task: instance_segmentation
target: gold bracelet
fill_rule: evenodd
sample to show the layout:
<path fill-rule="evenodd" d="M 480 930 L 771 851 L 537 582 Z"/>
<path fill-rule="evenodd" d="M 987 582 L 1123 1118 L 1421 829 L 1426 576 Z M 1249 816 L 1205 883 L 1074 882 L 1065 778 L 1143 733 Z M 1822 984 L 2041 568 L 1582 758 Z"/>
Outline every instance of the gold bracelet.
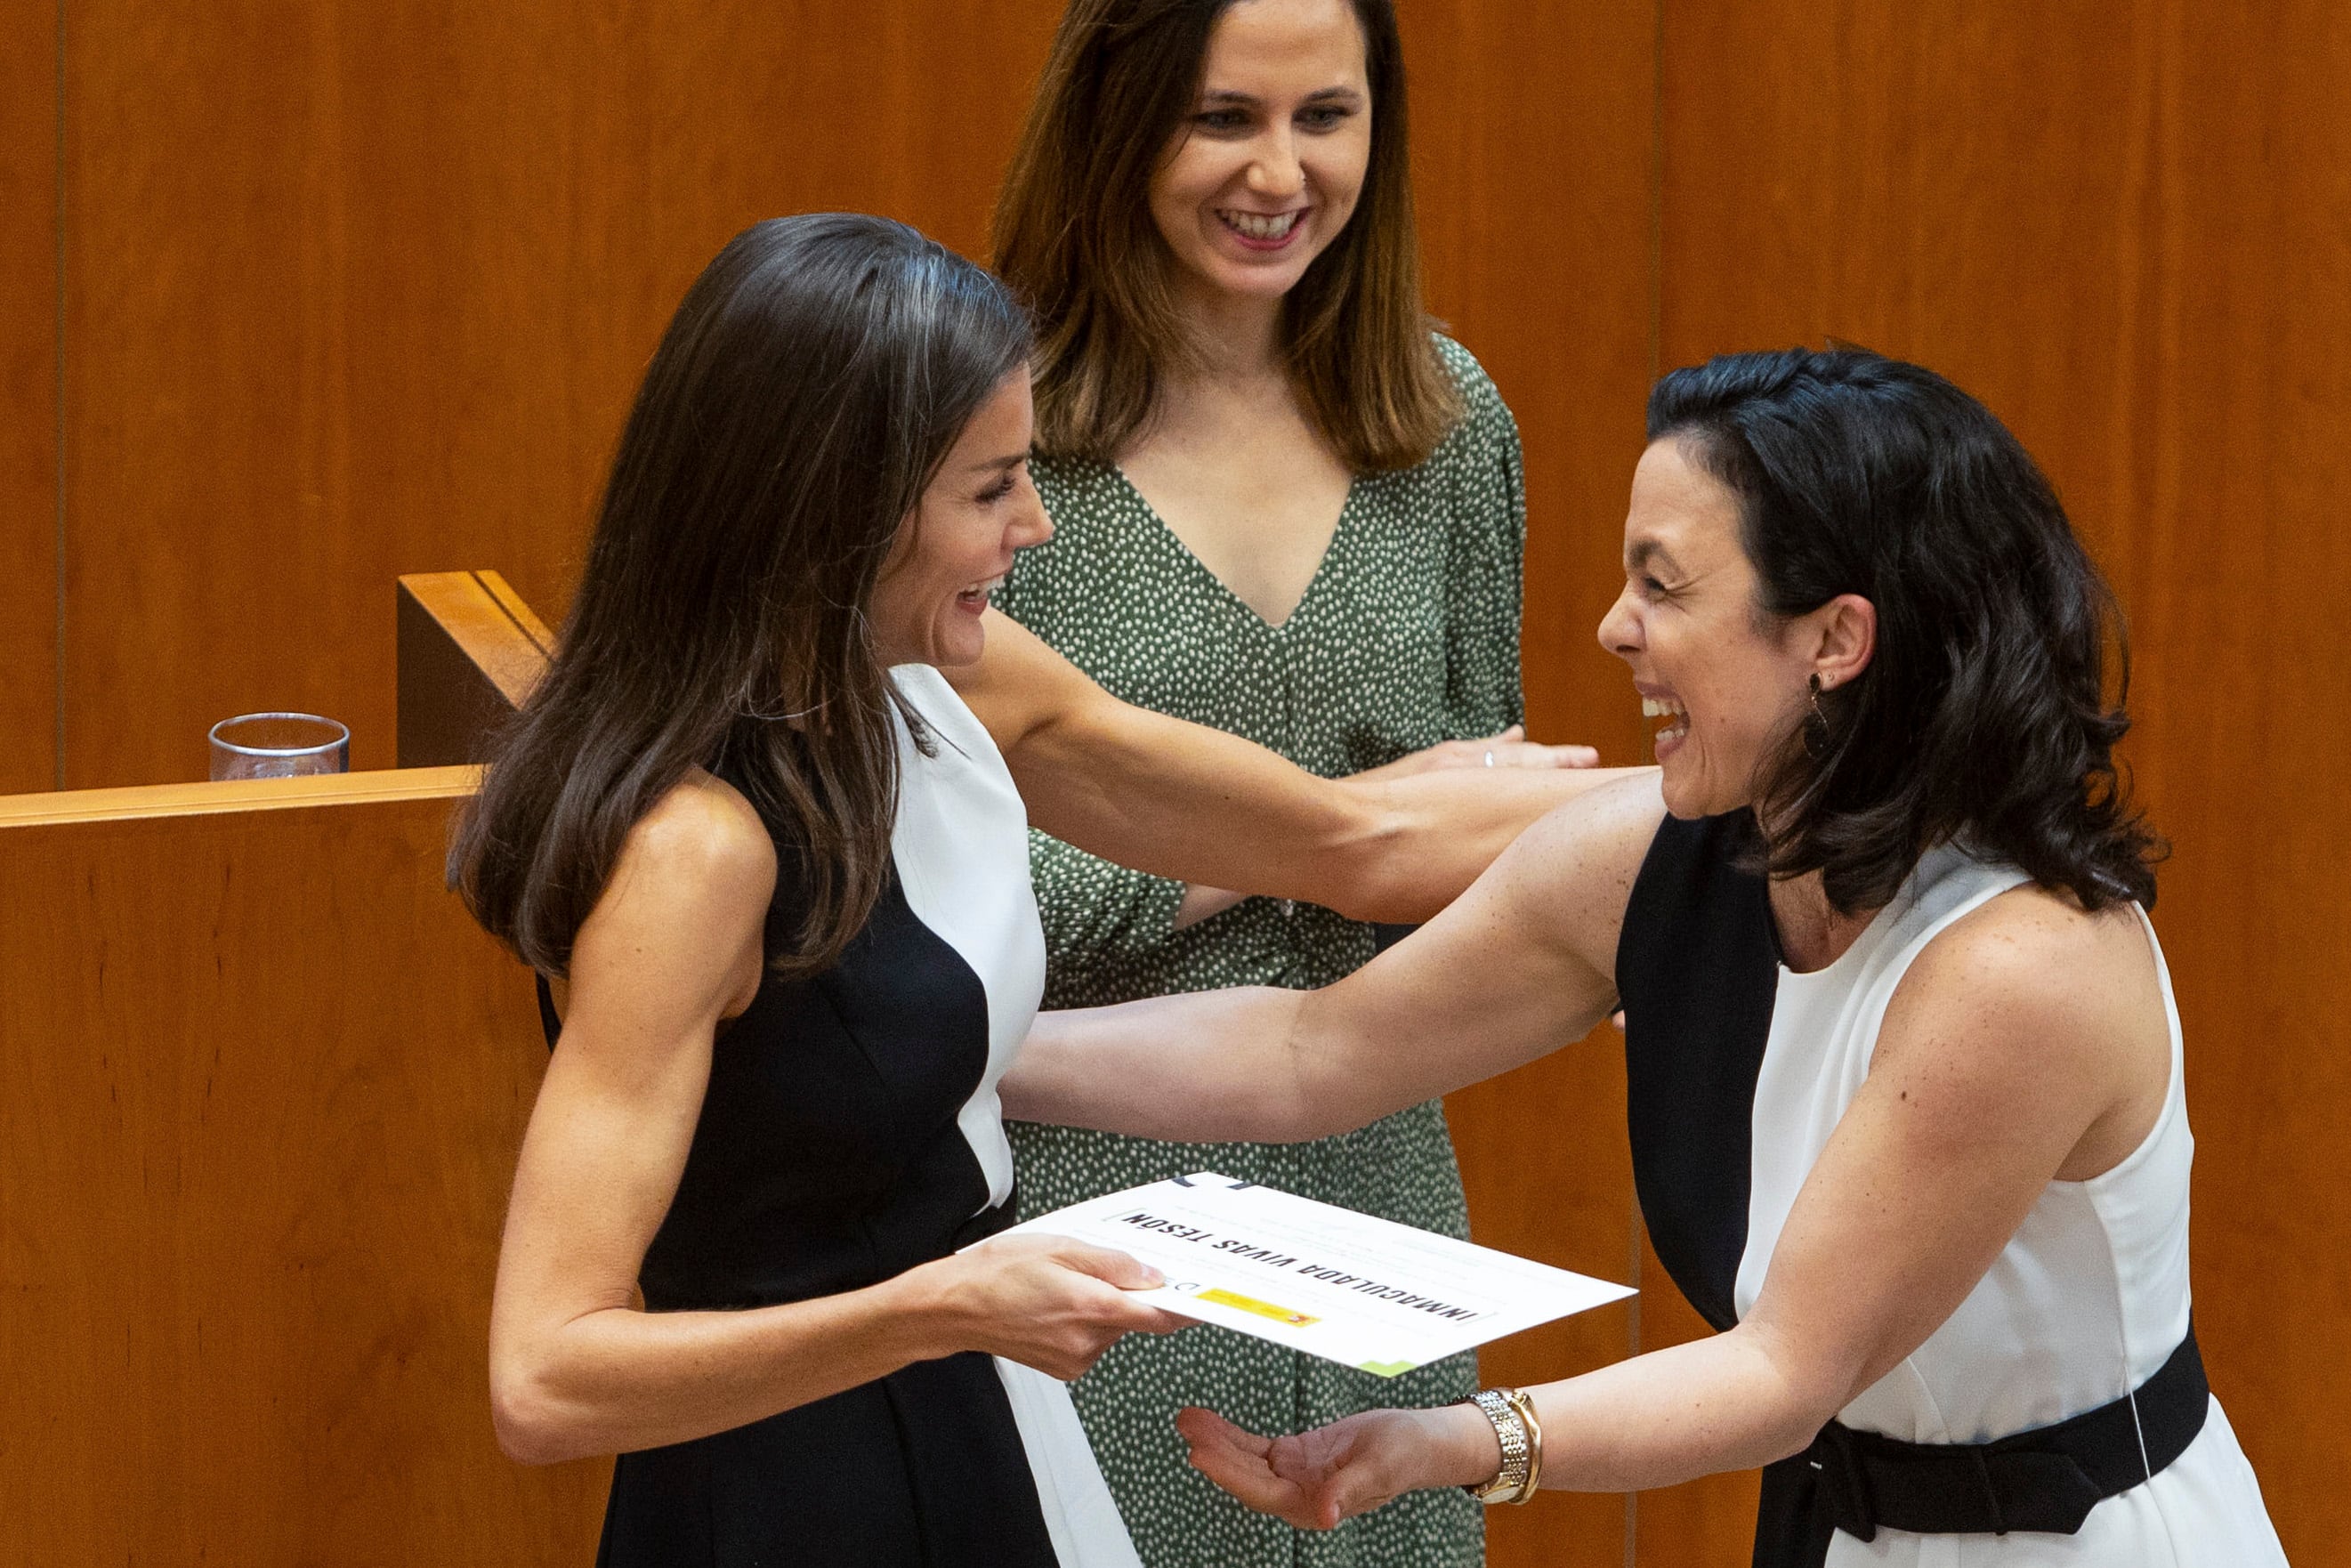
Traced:
<path fill-rule="evenodd" d="M 1543 1432 L 1539 1415 L 1531 1396 L 1520 1389 L 1512 1387 L 1501 1391 L 1513 1406 L 1527 1431 L 1530 1454 L 1529 1470 L 1520 1493 L 1512 1500 L 1521 1503 L 1531 1501 L 1539 1490 L 1543 1464 Z"/>
<path fill-rule="evenodd" d="M 1523 1396 L 1513 1390 L 1483 1389 L 1463 1403 L 1473 1404 L 1491 1422 L 1501 1453 L 1501 1465 L 1495 1477 L 1483 1483 L 1467 1486 L 1463 1489 L 1483 1503 L 1522 1502 L 1530 1499 L 1540 1457 L 1522 1410 Z"/>

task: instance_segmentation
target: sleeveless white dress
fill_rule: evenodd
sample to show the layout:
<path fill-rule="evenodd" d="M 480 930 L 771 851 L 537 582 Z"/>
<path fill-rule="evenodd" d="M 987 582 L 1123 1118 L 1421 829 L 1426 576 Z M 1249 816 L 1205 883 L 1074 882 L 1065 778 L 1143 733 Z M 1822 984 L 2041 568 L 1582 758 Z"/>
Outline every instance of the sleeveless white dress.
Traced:
<path fill-rule="evenodd" d="M 1839 1412 L 1844 1425 L 1917 1443 L 1978 1443 L 2060 1421 L 2119 1398 L 2154 1375 L 2181 1341 L 2189 1324 L 2188 1216 L 2192 1142 L 2185 1110 L 2180 1024 L 2159 946 L 2141 912 L 2160 982 L 2170 1038 L 2170 1079 L 2160 1116 L 2142 1144 L 2113 1170 L 2084 1182 L 2051 1182 L 1994 1264 L 1958 1309 L 1912 1355 Z M 1769 1037 L 1755 1092 L 1748 1235 L 1735 1285 L 1738 1312 L 1752 1310 L 1773 1249 L 1801 1186 L 1866 1073 L 1886 1008 L 1910 963 L 1938 933 L 2026 877 L 1946 847 L 1925 857 L 1900 895 L 1832 966 L 1805 975 L 1780 967 Z M 2263 1568 L 2285 1563 L 2250 1466 L 2216 1399 L 2189 1448 L 2149 1481 L 2097 1503 L 2078 1533 L 1925 1535 L 1882 1528 L 1869 1543 L 1840 1531 L 1828 1550 L 1830 1568 L 1878 1564 L 1949 1568 Z"/>
<path fill-rule="evenodd" d="M 1031 884 L 1026 808 L 991 737 L 935 667 L 914 664 L 892 669 L 893 682 L 930 729 L 928 755 L 899 720 L 900 795 L 893 838 L 893 858 L 909 906 L 920 921 L 960 955 L 981 981 L 987 1001 L 987 1069 L 956 1120 L 987 1183 L 987 1207 L 1004 1204 L 1013 1194 L 1013 1160 L 1002 1126 L 998 1090 L 1033 1020 L 1044 989 L 1045 947 Z M 1044 1519 L 1062 1568 L 1141 1568 L 1138 1557 L 1080 1423 L 1066 1385 L 1024 1364 L 995 1359 L 1037 1486 Z"/>

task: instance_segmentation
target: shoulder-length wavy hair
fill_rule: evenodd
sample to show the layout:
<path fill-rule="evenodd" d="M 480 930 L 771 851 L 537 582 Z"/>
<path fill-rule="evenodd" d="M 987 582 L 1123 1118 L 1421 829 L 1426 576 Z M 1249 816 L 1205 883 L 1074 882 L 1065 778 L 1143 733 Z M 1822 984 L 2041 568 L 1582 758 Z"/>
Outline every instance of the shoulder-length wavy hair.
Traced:
<path fill-rule="evenodd" d="M 1173 296 L 1174 259 L 1149 213 L 1149 185 L 1196 108 L 1212 30 L 1235 0 L 1070 0 L 995 211 L 992 264 L 1033 310 L 1039 328 L 1036 392 L 1040 452 L 1107 462 L 1151 421 L 1162 374 L 1191 352 Z M 1308 413 L 1344 462 L 1358 473 L 1389 472 L 1422 462 L 1461 418 L 1461 399 L 1430 340 L 1434 324 L 1423 308 L 1409 166 L 1405 70 L 1392 0 L 1352 0 L 1364 37 L 1373 120 L 1367 179 L 1352 220 L 1285 298 L 1283 324 L 1292 372 Z"/>
<path fill-rule="evenodd" d="M 1876 653 L 1858 679 L 1820 695 L 1820 708 L 1764 767 L 1756 792 L 1770 873 L 1782 877 L 1820 870 L 1831 904 L 1845 914 L 1887 904 L 1927 850 L 1950 840 L 2015 864 L 2043 886 L 2067 890 L 2091 910 L 2127 898 L 2151 904 L 2163 847 L 2131 805 L 2112 750 L 2126 730 L 2127 652 L 2112 594 L 2074 535 L 2054 490 L 2016 439 L 1982 404 L 1934 371 L 1862 350 L 1792 350 L 1726 356 L 1664 376 L 1647 403 L 1649 439 L 1671 438 L 1739 498 L 1742 545 L 1759 577 L 1759 614 L 1773 619 L 1807 613 L 1843 593 L 1861 595 L 1877 611 Z M 2111 641 L 2117 672 L 2109 703 L 2106 656 Z"/>
<path fill-rule="evenodd" d="M 866 612 L 889 549 L 969 418 L 1030 352 L 1027 317 L 988 274 L 901 224 L 832 213 L 766 221 L 734 237 L 690 288 L 655 353 L 621 437 L 580 584 L 552 664 L 503 738 L 477 798 L 458 823 L 448 874 L 483 925 L 543 973 L 564 975 L 578 931 L 600 898 L 631 828 L 695 767 L 711 768 L 745 791 L 781 845 L 776 968 L 799 975 L 830 965 L 865 922 L 886 883 L 897 783 L 891 686 Z"/>

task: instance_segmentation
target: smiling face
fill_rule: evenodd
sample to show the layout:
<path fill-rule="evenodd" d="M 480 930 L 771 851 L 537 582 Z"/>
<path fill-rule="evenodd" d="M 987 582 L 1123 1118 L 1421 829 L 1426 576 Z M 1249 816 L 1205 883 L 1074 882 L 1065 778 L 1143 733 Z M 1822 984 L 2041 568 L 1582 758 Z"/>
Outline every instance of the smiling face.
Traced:
<path fill-rule="evenodd" d="M 1009 570 L 1016 549 L 1049 538 L 1052 530 L 1027 469 L 1033 423 L 1029 375 L 1025 367 L 1006 378 L 969 421 L 928 486 L 915 513 L 902 525 L 874 589 L 870 614 L 884 664 L 923 663 L 946 667 L 973 664 L 984 650 L 983 615 L 991 594 Z"/>
<path fill-rule="evenodd" d="M 1625 587 L 1598 628 L 1602 646 L 1628 663 L 1647 715 L 1667 720 L 1655 736 L 1666 804 L 1674 816 L 1695 819 L 1751 805 L 1761 768 L 1780 752 L 1810 710 L 1809 677 L 1818 674 L 1827 688 L 1856 676 L 1868 662 L 1874 643 L 1875 612 L 1858 596 L 1842 595 L 1807 614 L 1779 620 L 1760 610 L 1758 575 L 1740 541 L 1739 497 L 1689 458 L 1681 440 L 1669 436 L 1649 445 L 1636 468 L 1625 532 Z"/>
<path fill-rule="evenodd" d="M 1216 22 L 1206 54 L 1199 100 L 1172 141 L 1152 181 L 1148 202 L 1155 225 L 1176 258 L 1186 287 L 1225 299 L 1277 300 L 1298 283 L 1311 262 L 1341 234 L 1354 211 L 1371 156 L 1372 116 L 1364 33 L 1350 0 L 1238 0 Z"/>

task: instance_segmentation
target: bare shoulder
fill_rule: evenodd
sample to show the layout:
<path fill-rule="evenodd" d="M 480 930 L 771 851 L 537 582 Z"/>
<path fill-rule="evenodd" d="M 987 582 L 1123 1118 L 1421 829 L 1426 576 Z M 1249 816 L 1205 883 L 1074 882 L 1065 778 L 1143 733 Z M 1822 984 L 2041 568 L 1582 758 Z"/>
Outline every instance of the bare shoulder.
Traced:
<path fill-rule="evenodd" d="M 1666 814 L 1656 769 L 1642 768 L 1562 802 L 1528 828 L 1489 871 L 1538 927 L 1550 930 L 1602 973 L 1613 973 L 1615 950 L 1633 885 Z"/>
<path fill-rule="evenodd" d="M 1545 879 L 1572 878 L 1579 884 L 1614 889 L 1620 908 L 1666 815 L 1656 768 L 1628 769 L 1625 777 L 1586 790 L 1552 809 L 1524 831 L 1507 858 L 1523 856 L 1530 871 Z"/>
<path fill-rule="evenodd" d="M 621 915 L 631 926 L 682 921 L 706 939 L 715 933 L 758 928 L 773 895 L 778 866 L 773 843 L 755 808 L 733 786 L 698 768 L 662 797 L 628 833 L 598 915 Z"/>
<path fill-rule="evenodd" d="M 1008 760 L 1033 732 L 1066 716 L 1098 692 L 1087 678 L 1028 628 L 992 606 L 984 615 L 985 640 L 980 658 L 971 664 L 942 669 L 941 673 L 979 720 Z"/>
<path fill-rule="evenodd" d="M 2133 904 L 2087 912 L 2065 894 L 2027 884 L 1992 898 L 1931 940 L 1907 971 L 1889 1005 L 1871 1073 L 1896 1072 L 1960 1120 L 2029 1112 L 2071 1117 L 2085 1136 L 2075 1155 L 2090 1164 L 2066 1175 L 2094 1174 L 2127 1151 L 2152 1122 L 2168 1076 L 2168 1029 L 2149 943 Z"/>
<path fill-rule="evenodd" d="M 2039 1029 L 2082 1030 L 2130 1022 L 2152 1000 L 2160 1008 L 2150 946 L 2134 905 L 2119 904 L 2092 913 L 2064 894 L 2026 883 L 1991 899 L 1929 941 L 1906 976 L 1901 989 L 1948 1008 Z"/>

